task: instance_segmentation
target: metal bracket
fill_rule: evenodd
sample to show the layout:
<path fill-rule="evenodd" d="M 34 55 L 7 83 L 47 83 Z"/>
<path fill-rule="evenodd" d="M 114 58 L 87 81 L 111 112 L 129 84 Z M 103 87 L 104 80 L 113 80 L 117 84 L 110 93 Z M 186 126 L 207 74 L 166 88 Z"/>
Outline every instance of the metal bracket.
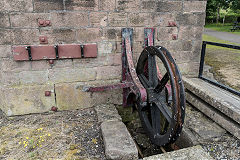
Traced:
<path fill-rule="evenodd" d="M 30 61 L 32 61 L 31 46 L 27 46 L 26 49 L 28 52 L 28 56 Z"/>
<path fill-rule="evenodd" d="M 80 45 L 81 49 L 81 58 L 84 58 L 84 45 Z"/>
<path fill-rule="evenodd" d="M 54 46 L 56 55 L 56 59 L 59 59 L 58 46 L 59 45 L 56 45 Z"/>

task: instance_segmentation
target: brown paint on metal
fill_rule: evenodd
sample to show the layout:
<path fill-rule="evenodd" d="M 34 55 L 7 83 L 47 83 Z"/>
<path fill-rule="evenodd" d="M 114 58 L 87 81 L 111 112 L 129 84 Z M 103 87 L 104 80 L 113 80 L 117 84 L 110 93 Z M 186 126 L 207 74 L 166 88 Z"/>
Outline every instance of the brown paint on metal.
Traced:
<path fill-rule="evenodd" d="M 88 58 L 92 58 L 97 57 L 97 44 L 88 44 L 84 45 L 84 50 L 83 48 L 84 53 L 84 57 Z"/>
<path fill-rule="evenodd" d="M 16 62 L 17 61 L 29 60 L 28 52 L 26 48 L 28 46 L 13 46 L 12 51 L 13 49 L 13 58 Z"/>
<path fill-rule="evenodd" d="M 73 44 L 75 45 L 58 45 L 58 51 L 59 57 L 60 59 L 71 58 L 81 58 L 81 49 L 80 45 L 79 45 Z"/>
<path fill-rule="evenodd" d="M 32 60 L 50 59 L 56 59 L 56 57 L 55 50 L 53 46 L 32 46 L 31 49 L 32 56 Z"/>

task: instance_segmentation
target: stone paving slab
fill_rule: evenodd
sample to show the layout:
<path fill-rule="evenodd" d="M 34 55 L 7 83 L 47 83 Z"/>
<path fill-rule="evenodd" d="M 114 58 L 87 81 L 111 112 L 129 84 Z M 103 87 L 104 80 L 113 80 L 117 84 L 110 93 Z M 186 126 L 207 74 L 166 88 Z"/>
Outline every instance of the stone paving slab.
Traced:
<path fill-rule="evenodd" d="M 138 151 L 134 142 L 124 123 L 119 121 L 106 121 L 101 124 L 101 129 L 103 137 L 105 149 L 105 154 L 107 159 L 127 160 L 138 159 Z"/>
<path fill-rule="evenodd" d="M 203 100 L 227 116 L 235 121 L 240 124 L 240 98 L 220 88 L 206 82 L 198 78 L 187 78 L 183 77 L 184 84 L 185 88 L 191 92 L 196 95 Z"/>
<path fill-rule="evenodd" d="M 213 160 L 213 158 L 206 152 L 203 149 L 200 145 L 196 145 L 198 146 L 195 146 L 178 150 L 177 151 L 169 152 L 162 154 L 152 156 L 144 158 L 142 159 L 145 160 L 163 160 L 161 159 L 168 160 Z"/>

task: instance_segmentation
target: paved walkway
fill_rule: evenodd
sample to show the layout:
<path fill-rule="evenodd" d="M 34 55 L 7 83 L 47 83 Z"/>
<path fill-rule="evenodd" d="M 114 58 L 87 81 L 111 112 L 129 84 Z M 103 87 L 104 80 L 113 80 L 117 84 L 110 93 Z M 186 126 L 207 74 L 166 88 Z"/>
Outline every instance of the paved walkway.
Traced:
<path fill-rule="evenodd" d="M 226 32 L 221 32 L 208 29 L 205 29 L 204 34 L 218 38 L 224 40 L 236 43 L 239 43 L 240 45 L 240 35 L 238 35 Z"/>

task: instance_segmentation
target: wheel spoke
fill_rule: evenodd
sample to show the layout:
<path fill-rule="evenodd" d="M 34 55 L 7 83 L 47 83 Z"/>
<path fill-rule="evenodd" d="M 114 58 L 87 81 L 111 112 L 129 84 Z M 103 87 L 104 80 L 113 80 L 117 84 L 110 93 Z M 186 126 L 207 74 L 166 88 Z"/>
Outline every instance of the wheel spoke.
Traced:
<path fill-rule="evenodd" d="M 164 88 L 169 80 L 169 76 L 168 73 L 166 73 L 156 87 L 155 90 L 157 93 L 161 92 Z"/>
<path fill-rule="evenodd" d="M 149 53 L 148 58 L 148 66 L 149 82 L 151 87 L 155 88 L 157 86 L 158 82 L 157 72 L 156 63 L 155 56 L 151 56 Z"/>
<path fill-rule="evenodd" d="M 160 119 L 161 117 L 160 112 L 158 108 L 154 103 L 151 107 L 151 113 L 152 127 L 156 133 L 160 133 L 161 132 L 161 128 L 160 121 L 161 121 Z"/>
<path fill-rule="evenodd" d="M 139 75 L 138 76 L 145 89 L 149 88 L 150 86 L 150 84 L 148 80 L 145 76 L 146 75 L 141 74 Z"/>
<path fill-rule="evenodd" d="M 167 120 L 170 124 L 171 122 L 172 112 L 170 110 L 167 105 L 161 102 L 162 101 L 159 101 L 155 102 L 156 105 L 163 115 Z"/>

